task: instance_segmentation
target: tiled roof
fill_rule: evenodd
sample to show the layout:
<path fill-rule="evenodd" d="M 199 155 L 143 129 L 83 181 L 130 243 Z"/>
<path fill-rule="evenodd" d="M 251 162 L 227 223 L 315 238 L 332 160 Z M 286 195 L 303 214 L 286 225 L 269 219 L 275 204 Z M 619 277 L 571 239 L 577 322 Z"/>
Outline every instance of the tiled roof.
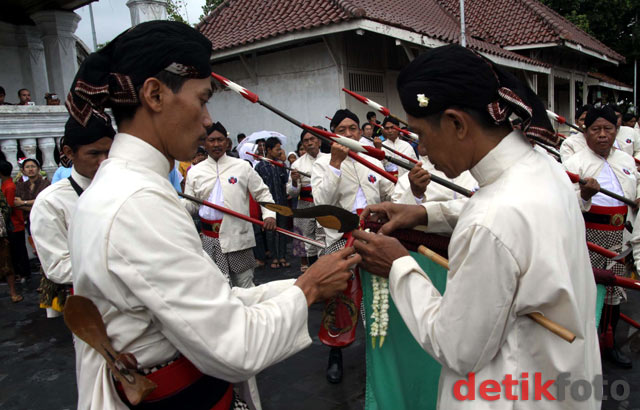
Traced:
<path fill-rule="evenodd" d="M 617 80 L 604 74 L 600 73 L 592 72 L 588 72 L 588 75 L 601 81 L 604 82 L 614 85 L 631 89 L 633 88 L 632 86 Z"/>
<path fill-rule="evenodd" d="M 363 18 L 418 33 L 449 43 L 459 42 L 459 0 L 233 0 L 226 0 L 196 27 L 213 42 L 213 52 L 228 49 L 289 33 Z M 513 60 L 541 66 L 549 65 L 501 48 L 510 45 L 556 42 L 564 39 L 605 54 L 619 61 L 624 58 L 578 29 L 570 23 L 535 0 L 476 0 L 466 2 L 465 16 L 467 23 L 468 44 L 474 49 Z"/>
<path fill-rule="evenodd" d="M 471 34 L 502 47 L 548 43 L 561 43 L 565 41 L 584 47 L 618 61 L 624 61 L 624 57 L 586 33 L 574 25 L 538 0 L 475 0 L 465 2 L 465 22 Z M 459 16 L 459 0 L 436 0 L 458 20 Z"/>

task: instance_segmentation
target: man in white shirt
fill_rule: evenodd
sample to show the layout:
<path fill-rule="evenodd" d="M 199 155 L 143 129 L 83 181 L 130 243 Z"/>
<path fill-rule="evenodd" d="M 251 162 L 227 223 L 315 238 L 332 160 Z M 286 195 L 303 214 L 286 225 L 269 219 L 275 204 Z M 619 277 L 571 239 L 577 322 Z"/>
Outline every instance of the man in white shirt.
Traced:
<path fill-rule="evenodd" d="M 278 281 L 248 289 L 228 286 L 227 280 L 214 263 L 205 253 L 191 218 L 166 177 L 175 160 L 189 161 L 206 137 L 206 128 L 212 124 L 206 105 L 212 94 L 209 60 L 212 44 L 202 34 L 184 23 L 152 20 L 130 28 L 83 62 L 74 80 L 66 103 L 71 115 L 83 125 L 90 114 L 103 115 L 106 102 L 112 109 L 120 132 L 116 135 L 109 155 L 78 202 L 69 233 L 75 292 L 92 300 L 100 312 L 113 347 L 120 352 L 127 351 L 135 356 L 139 370 L 158 385 L 153 394 L 153 402 L 143 402 L 145 406 L 163 406 L 167 408 L 212 409 L 247 408 L 235 394 L 231 383 L 242 382 L 269 366 L 294 354 L 311 343 L 307 327 L 308 306 L 345 288 L 350 266 L 360 257 L 349 258 L 350 248 L 322 259 L 296 280 Z M 104 359 L 99 353 L 84 343 L 77 344 L 80 373 L 78 380 L 78 409 L 127 409 L 129 405 L 119 393 Z"/>
<path fill-rule="evenodd" d="M 563 162 L 567 160 L 572 155 L 586 147 L 586 141 L 583 133 L 577 131 L 572 128 L 569 135 L 562 143 L 559 149 L 560 156 Z M 578 108 L 575 115 L 576 123 L 579 127 L 584 128 L 584 122 L 587 112 L 593 105 L 587 104 Z"/>
<path fill-rule="evenodd" d="M 634 157 L 640 157 L 640 138 L 637 133 L 636 130 L 631 127 L 625 126 L 622 123 L 622 113 L 620 107 L 615 104 L 610 104 L 609 106 L 615 113 L 617 120 L 616 124 L 617 130 L 614 146 L 619 149 Z"/>
<path fill-rule="evenodd" d="M 185 184 L 185 193 L 249 216 L 249 193 L 256 201 L 271 203 L 273 200 L 268 188 L 257 173 L 247 161 L 228 156 L 225 151 L 227 143 L 227 131 L 219 121 L 208 128 L 204 146 L 208 156 L 205 160 L 190 168 Z M 201 223 L 201 238 L 204 249 L 225 276 L 229 277 L 232 285 L 247 288 L 254 286 L 253 279 L 256 263 L 252 248 L 256 245 L 252 225 L 248 222 L 232 217 L 224 217 L 223 213 L 212 208 L 183 199 L 186 209 L 193 215 L 198 213 Z M 262 213 L 266 230 L 274 230 L 276 225 L 274 212 L 263 208 Z"/>
<path fill-rule="evenodd" d="M 295 161 L 291 166 L 292 170 L 289 176 L 286 188 L 287 194 L 294 198 L 298 198 L 297 205 L 298 209 L 304 209 L 315 206 L 311 182 L 311 178 L 301 174 L 301 172 L 311 175 L 313 166 L 318 159 L 329 155 L 319 151 L 321 143 L 319 139 L 306 131 L 302 131 L 301 142 L 305 150 L 305 154 Z M 304 236 L 313 239 L 324 241 L 324 232 L 314 219 L 300 218 L 295 218 L 294 224 Z M 306 255 L 301 259 L 301 268 L 303 272 L 317 260 L 319 250 L 317 247 L 304 243 Z"/>
<path fill-rule="evenodd" d="M 640 178 L 633 159 L 630 155 L 613 147 L 617 132 L 615 112 L 610 107 L 592 108 L 588 111 L 585 122 L 587 148 L 573 155 L 563 164 L 568 171 L 578 174 L 586 181 L 585 185 L 574 184 L 586 225 L 586 240 L 619 253 L 623 244 L 623 236 L 627 215 L 633 215 L 634 210 L 629 211 L 627 205 L 615 199 L 598 192 L 601 187 L 632 200 L 637 200 L 640 189 Z M 633 362 L 615 346 L 615 333 L 620 313 L 620 303 L 626 299 L 626 294 L 621 287 L 608 287 L 600 327 L 602 335 L 611 334 L 610 338 L 604 337 L 602 348 L 605 357 L 621 367 L 630 368 Z M 594 268 L 609 269 L 619 275 L 626 275 L 624 266 L 595 252 L 589 251 L 591 263 Z"/>
<path fill-rule="evenodd" d="M 403 159 L 403 158 L 385 148 L 387 147 L 399 152 L 413 159 L 418 159 L 413 148 L 409 143 L 399 138 L 399 132 L 395 127 L 399 127 L 399 122 L 395 117 L 384 117 L 383 124 L 382 133 L 385 138 L 384 146 L 381 141 L 376 141 L 374 144 L 376 148 L 383 149 L 388 157 Z M 383 163 L 386 171 L 397 177 L 401 176 L 409 171 L 403 168 L 398 168 L 398 166 L 384 159 Z"/>
<path fill-rule="evenodd" d="M 360 214 L 363 209 L 369 204 L 374 204 L 390 199 L 394 184 L 370 169 L 348 157 L 348 148 L 335 143 L 331 147 L 331 154 L 316 160 L 313 166 L 311 182 L 315 203 L 338 206 L 351 212 Z M 336 112 L 332 118 L 330 126 L 331 131 L 339 135 L 359 141 L 361 134 L 361 129 L 359 125 L 359 118 L 352 112 L 342 108 Z M 327 371 L 327 380 L 331 383 L 339 383 L 342 379 L 343 372 L 341 350 L 332 346 L 330 353 Z M 324 252 L 329 253 L 334 252 L 344 247 L 346 240 L 341 233 L 332 229 L 325 229 L 327 247 Z M 382 162 L 365 155 L 366 159 L 375 165 L 382 168 Z"/>
<path fill-rule="evenodd" d="M 467 202 L 454 229 L 448 251 L 449 269 L 445 294 L 440 294 L 419 266 L 397 240 L 384 235 L 396 229 L 428 223 L 429 215 L 420 205 L 381 204 L 368 207 L 362 216 L 390 220 L 381 229 L 383 234 L 355 232 L 357 250 L 363 258 L 363 266 L 372 273 L 389 277 L 390 293 L 407 326 L 418 343 L 442 365 L 437 408 L 444 410 L 469 409 L 599 409 L 601 385 L 597 385 L 601 370 L 595 320 L 596 289 L 584 237 L 584 223 L 569 180 L 560 165 L 548 156 L 535 151 L 522 133 L 557 144 L 543 105 L 531 90 L 513 76 L 466 48 L 451 45 L 430 50 L 413 60 L 398 76 L 398 91 L 411 128 L 418 134 L 435 167 L 451 178 L 468 169 L 481 187 Z M 572 331 L 577 338 L 571 345 L 526 316 L 533 312 L 539 312 Z M 594 382 L 593 394 L 577 400 L 567 392 L 567 379 Z M 546 384 L 546 390 L 538 389 L 536 400 L 523 383 L 512 383 L 531 376 L 530 383 Z M 512 130 L 508 120 L 512 112 L 523 119 L 523 131 Z M 476 396 L 471 399 L 461 384 L 475 388 Z M 489 383 L 495 387 L 490 394 L 476 388 Z"/>
<path fill-rule="evenodd" d="M 430 181 L 430 177 L 432 174 L 448 180 L 471 191 L 477 190 L 478 184 L 468 170 L 453 178 L 449 178 L 441 171 L 437 170 L 426 155 L 419 156 L 421 166 L 413 169 L 399 178 L 392 195 L 392 202 L 404 204 L 423 204 L 429 216 L 429 223 L 426 228 L 426 232 L 445 234 L 452 234 L 459 216 L 468 198 L 448 188 Z M 426 154 L 424 149 L 420 144 L 417 149 L 420 154 Z"/>
<path fill-rule="evenodd" d="M 65 133 L 61 144 L 64 155 L 73 162 L 71 176 L 51 185 L 41 192 L 36 199 L 30 214 L 31 232 L 44 275 L 41 284 L 41 307 L 47 308 L 47 317 L 56 317 L 61 315 L 64 301 L 72 286 L 72 269 L 68 243 L 68 231 L 78 198 L 89 185 L 100 165 L 107 157 L 115 132 L 109 122 L 93 115 L 85 128 L 70 116 L 65 126 Z"/>

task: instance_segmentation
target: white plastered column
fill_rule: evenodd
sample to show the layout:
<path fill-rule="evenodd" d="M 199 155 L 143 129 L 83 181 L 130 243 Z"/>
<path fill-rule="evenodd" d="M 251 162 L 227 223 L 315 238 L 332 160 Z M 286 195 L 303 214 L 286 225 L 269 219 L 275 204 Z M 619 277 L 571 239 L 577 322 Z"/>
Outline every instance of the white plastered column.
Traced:
<path fill-rule="evenodd" d="M 76 40 L 73 35 L 81 18 L 80 16 L 72 12 L 53 10 L 35 12 L 30 16 L 35 23 L 41 34 L 46 61 L 49 84 L 49 91 L 58 94 L 61 100 L 65 99 L 77 71 L 77 63 Z"/>
<path fill-rule="evenodd" d="M 166 0 L 128 0 L 126 4 L 130 8 L 131 22 L 132 26 L 148 21 L 157 20 L 167 20 L 167 5 Z"/>

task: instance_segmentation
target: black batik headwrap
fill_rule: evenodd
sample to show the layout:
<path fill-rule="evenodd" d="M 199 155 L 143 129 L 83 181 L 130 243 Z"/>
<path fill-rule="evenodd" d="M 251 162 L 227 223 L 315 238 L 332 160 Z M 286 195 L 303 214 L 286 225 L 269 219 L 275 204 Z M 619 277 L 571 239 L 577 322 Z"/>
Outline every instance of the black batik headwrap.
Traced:
<path fill-rule="evenodd" d="M 103 117 L 94 115 L 91 115 L 85 127 L 72 117 L 68 119 L 65 125 L 65 133 L 61 145 L 77 146 L 78 145 L 87 145 L 97 141 L 102 138 L 106 137 L 110 138 L 114 138 L 115 132 L 109 121 L 105 121 Z"/>
<path fill-rule="evenodd" d="M 336 127 L 341 123 L 344 119 L 349 118 L 356 122 L 359 127 L 359 119 L 357 115 L 347 109 L 338 109 L 333 116 L 330 125 L 330 129 L 333 133 Z"/>
<path fill-rule="evenodd" d="M 522 129 L 527 137 L 540 140 L 554 146 L 558 144 L 558 139 L 548 118 L 543 104 L 532 90 L 511 74 L 470 50 L 457 45 L 449 45 L 429 50 L 415 59 L 401 71 L 397 81 L 397 86 L 403 107 L 409 115 L 420 118 L 439 113 L 450 107 L 472 108 L 481 112 L 487 112 L 495 124 L 503 124 L 509 120 L 509 116 L 513 113 L 522 119 L 523 123 Z"/>
<path fill-rule="evenodd" d="M 191 78 L 205 78 L 211 75 L 209 60 L 212 48 L 211 42 L 195 29 L 183 23 L 168 21 L 150 21 L 138 25 L 122 33 L 101 50 L 88 56 L 79 68 L 66 101 L 67 108 L 72 116 L 82 125 L 86 125 L 92 113 L 106 118 L 104 108 L 116 106 L 137 106 L 139 102 L 137 88 L 143 84 L 145 80 L 164 70 L 179 76 Z"/>
<path fill-rule="evenodd" d="M 614 110 L 609 106 L 605 106 L 603 107 L 599 107 L 597 108 L 593 107 L 589 109 L 585 118 L 585 127 L 588 128 L 599 118 L 603 118 L 615 126 L 617 125 L 617 117 Z"/>
<path fill-rule="evenodd" d="M 226 129 L 220 122 L 216 122 L 206 129 L 207 135 L 209 135 L 213 132 L 216 131 L 220 132 L 223 136 L 227 137 L 228 134 Z"/>
<path fill-rule="evenodd" d="M 399 126 L 400 125 L 399 120 L 393 117 L 389 116 L 386 116 L 382 122 L 383 127 L 387 122 L 389 122 L 397 126 Z"/>

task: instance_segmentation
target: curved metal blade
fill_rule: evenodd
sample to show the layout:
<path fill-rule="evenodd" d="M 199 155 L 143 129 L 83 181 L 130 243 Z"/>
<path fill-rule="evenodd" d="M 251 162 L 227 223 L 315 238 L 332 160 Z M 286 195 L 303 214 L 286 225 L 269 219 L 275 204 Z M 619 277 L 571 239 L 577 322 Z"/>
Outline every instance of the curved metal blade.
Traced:
<path fill-rule="evenodd" d="M 260 203 L 260 205 L 268 209 L 285 216 L 291 216 L 295 218 L 315 218 L 321 226 L 331 229 L 337 230 L 342 233 L 351 231 L 358 228 L 359 224 L 359 219 L 358 215 L 352 213 L 342 208 L 329 205 L 320 205 L 303 209 L 292 209 L 286 206 L 269 203 Z"/>

